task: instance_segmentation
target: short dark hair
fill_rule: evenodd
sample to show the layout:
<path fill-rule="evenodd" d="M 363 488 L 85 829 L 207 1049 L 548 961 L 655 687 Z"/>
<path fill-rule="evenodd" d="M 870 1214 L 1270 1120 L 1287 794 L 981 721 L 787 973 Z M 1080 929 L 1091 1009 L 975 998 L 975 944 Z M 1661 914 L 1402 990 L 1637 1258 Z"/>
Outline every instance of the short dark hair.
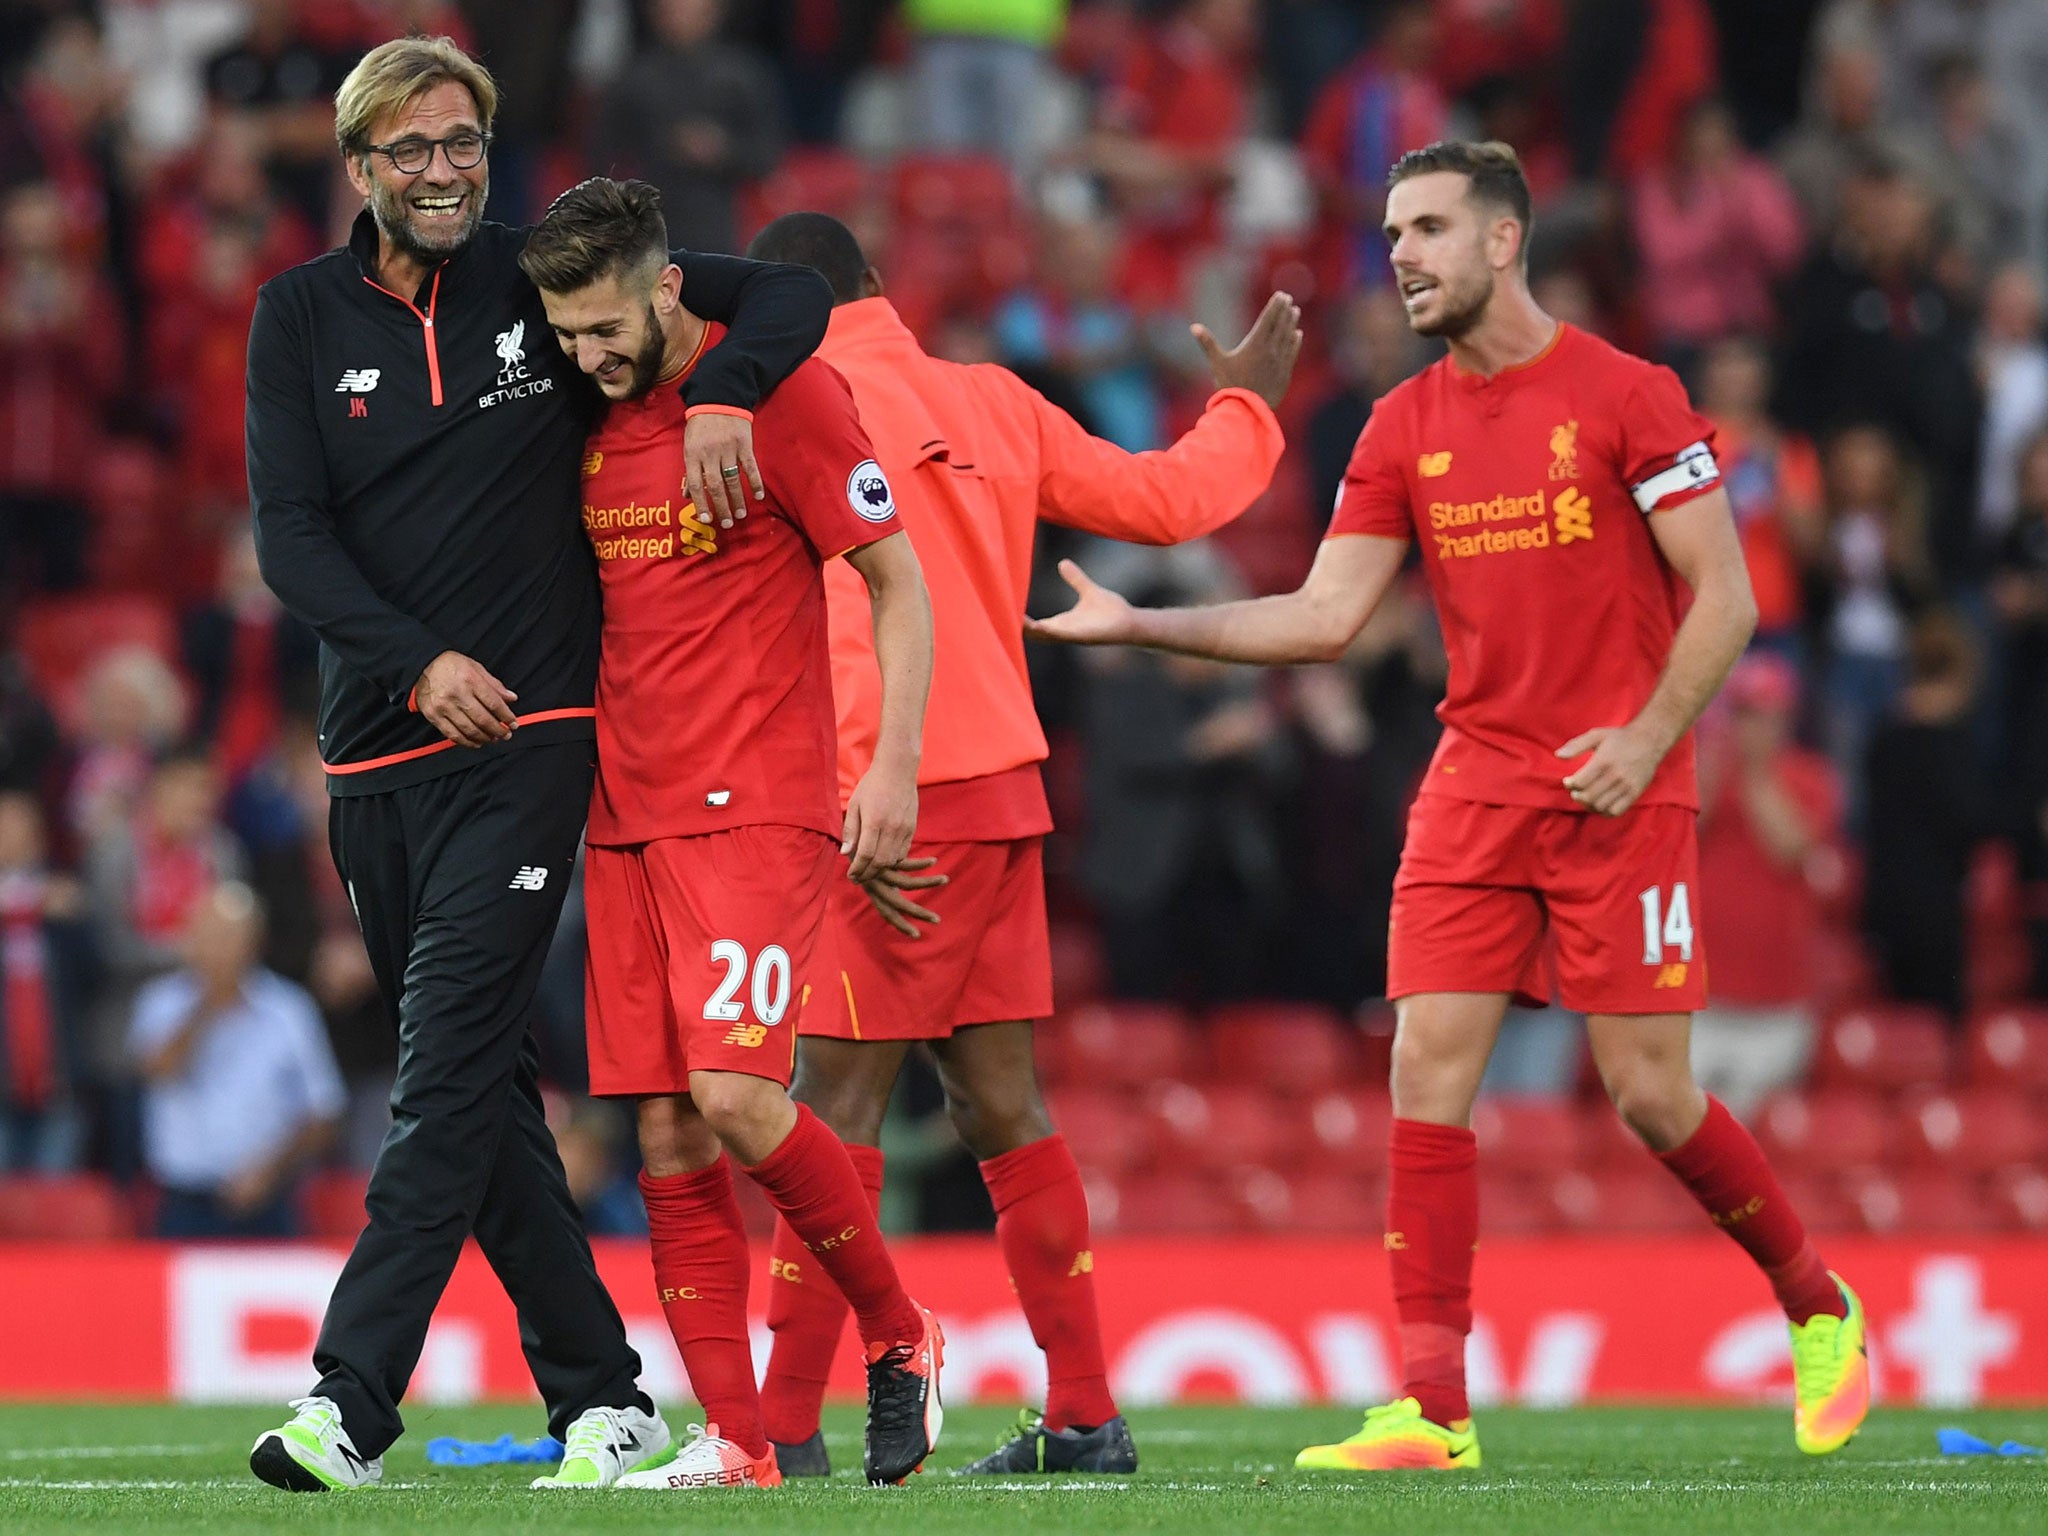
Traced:
<path fill-rule="evenodd" d="M 530 235 L 518 259 L 521 269 L 543 292 L 572 293 L 613 275 L 632 272 L 666 261 L 670 246 L 657 188 L 643 181 L 593 177 L 576 185 L 556 199 Z"/>
<path fill-rule="evenodd" d="M 849 303 L 863 298 L 863 279 L 869 264 L 856 237 L 844 223 L 826 213 L 804 211 L 784 215 L 772 221 L 754 237 L 745 254 L 751 259 L 807 266 L 823 275 L 833 291 L 835 304 Z"/>
<path fill-rule="evenodd" d="M 1442 140 L 1402 155 L 1389 170 L 1387 184 L 1390 189 L 1409 178 L 1447 171 L 1468 177 L 1469 194 L 1475 202 L 1509 213 L 1523 228 L 1522 249 L 1525 261 L 1533 224 L 1531 195 L 1518 155 L 1511 145 L 1499 141 Z"/>

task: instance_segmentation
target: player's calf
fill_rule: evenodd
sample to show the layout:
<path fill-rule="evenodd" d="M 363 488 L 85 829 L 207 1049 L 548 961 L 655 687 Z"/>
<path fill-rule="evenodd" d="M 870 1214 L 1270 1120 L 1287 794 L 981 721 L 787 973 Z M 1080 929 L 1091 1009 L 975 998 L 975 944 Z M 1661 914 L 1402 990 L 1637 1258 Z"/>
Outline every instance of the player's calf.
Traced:
<path fill-rule="evenodd" d="M 1032 1025 L 1026 1021 L 976 1026 L 959 1031 L 949 1040 L 933 1042 L 933 1052 L 946 1098 L 946 1111 L 963 1143 L 982 1163 L 1045 1139 L 1053 1130 L 1036 1078 L 1031 1049 Z"/>
<path fill-rule="evenodd" d="M 807 1106 L 847 1145 L 876 1146 L 893 1088 L 908 1047 L 904 1041 L 857 1042 L 807 1036 L 798 1044 L 796 1077 L 789 1097 Z"/>

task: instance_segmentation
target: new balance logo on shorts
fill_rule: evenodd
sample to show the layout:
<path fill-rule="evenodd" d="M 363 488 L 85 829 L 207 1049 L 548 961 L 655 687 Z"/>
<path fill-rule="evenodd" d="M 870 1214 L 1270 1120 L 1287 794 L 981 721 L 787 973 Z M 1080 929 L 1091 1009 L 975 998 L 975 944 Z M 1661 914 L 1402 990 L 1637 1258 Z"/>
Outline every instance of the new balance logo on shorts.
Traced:
<path fill-rule="evenodd" d="M 545 867 L 535 866 L 522 866 L 510 881 L 508 889 L 538 892 L 544 889 L 549 871 Z"/>

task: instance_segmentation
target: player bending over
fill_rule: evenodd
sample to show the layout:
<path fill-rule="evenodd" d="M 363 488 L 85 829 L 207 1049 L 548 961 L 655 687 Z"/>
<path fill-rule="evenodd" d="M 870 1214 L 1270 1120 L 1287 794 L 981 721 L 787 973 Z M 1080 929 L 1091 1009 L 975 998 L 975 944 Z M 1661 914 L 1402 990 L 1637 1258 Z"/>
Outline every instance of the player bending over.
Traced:
<path fill-rule="evenodd" d="M 934 876 L 890 870 L 866 887 L 835 886 L 831 918 L 843 995 L 805 1013 L 795 1093 L 844 1138 L 875 1195 L 883 1182 L 879 1130 L 900 1065 L 913 1041 L 929 1042 L 955 1128 L 978 1161 L 996 1213 L 996 1238 L 1049 1378 L 1045 1405 L 965 1473 L 1132 1472 L 1138 1451 L 1107 1384 L 1095 1298 L 1087 1201 L 1074 1157 L 1048 1117 L 1034 1072 L 1032 1020 L 1051 1012 L 1051 971 L 1040 844 L 1052 825 L 1038 767 L 1048 751 L 1032 699 L 1021 632 L 1038 520 L 1158 546 L 1201 536 L 1232 520 L 1264 490 L 1285 444 L 1275 415 L 1301 344 L 1298 309 L 1275 294 L 1244 341 L 1228 353 L 1198 327 L 1218 389 L 1197 424 L 1165 451 L 1132 455 L 1092 436 L 1008 370 L 929 358 L 895 311 L 850 229 L 824 214 L 803 212 L 779 218 L 754 239 L 751 255 L 814 267 L 832 284 L 835 306 L 820 355 L 846 375 L 932 589 L 938 656 L 921 770 L 917 861 L 934 861 L 948 883 L 925 910 L 909 894 Z M 777 1227 L 768 1316 L 775 1340 L 762 1397 L 784 1472 L 827 1473 L 819 1407 L 847 1309 L 784 1224 Z M 877 743 L 875 664 L 860 593 L 836 571 L 827 575 L 842 793 L 861 782 Z"/>
<path fill-rule="evenodd" d="M 1586 1013 L 1593 1057 L 1619 1114 L 1766 1274 L 1791 1322 L 1798 1446 L 1815 1455 L 1839 1449 L 1862 1423 L 1870 1391 L 1861 1303 L 1825 1266 L 1750 1133 L 1692 1081 L 1688 1045 L 1691 1012 L 1705 1003 L 1705 959 L 1695 938 L 1697 800 L 1690 729 L 1752 634 L 1756 609 L 1705 423 L 1672 375 L 1541 312 L 1526 286 L 1530 198 L 1515 152 L 1504 145 L 1442 142 L 1403 157 L 1390 171 L 1385 230 L 1412 329 L 1448 341 L 1449 355 L 1379 400 L 1352 456 L 1329 533 L 1303 586 L 1290 594 L 1199 609 L 1136 610 L 1068 564 L 1077 606 L 1028 629 L 1041 639 L 1132 644 L 1232 662 L 1279 664 L 1334 660 L 1364 625 L 1417 537 L 1451 661 L 1440 743 L 1410 817 L 1390 918 L 1389 994 L 1398 1003 L 1386 1244 L 1399 1322 L 1404 1396 L 1368 1413 L 1358 1435 L 1301 1453 L 1298 1466 L 1349 1469 L 1477 1467 L 1463 1368 L 1478 1203 L 1471 1107 L 1511 995 L 1548 994 L 1539 959 L 1548 934 L 1564 1005 Z"/>
<path fill-rule="evenodd" d="M 596 178 L 562 196 L 533 233 L 521 257 L 561 345 L 611 402 L 585 448 L 582 518 L 601 569 L 604 621 L 597 698 L 599 765 L 587 836 L 588 1044 L 592 1092 L 635 1098 L 658 1295 L 708 1422 L 672 1463 L 621 1480 L 621 1487 L 773 1486 L 782 1480 L 763 1428 L 747 1332 L 748 1247 L 726 1152 L 755 1180 L 853 1305 L 868 1364 L 867 1476 L 897 1482 L 919 1467 L 939 1437 L 942 1338 L 934 1318 L 905 1295 L 847 1151 L 819 1119 L 791 1102 L 786 1091 L 832 880 L 900 861 L 915 829 L 920 734 L 931 665 L 931 616 L 920 571 L 843 379 L 813 358 L 760 405 L 754 426 L 768 499 L 729 527 L 711 525 L 683 495 L 683 408 L 676 387 L 721 330 L 688 310 L 653 187 Z M 867 584 L 883 700 L 874 764 L 840 818 L 822 564 L 842 553 Z"/>

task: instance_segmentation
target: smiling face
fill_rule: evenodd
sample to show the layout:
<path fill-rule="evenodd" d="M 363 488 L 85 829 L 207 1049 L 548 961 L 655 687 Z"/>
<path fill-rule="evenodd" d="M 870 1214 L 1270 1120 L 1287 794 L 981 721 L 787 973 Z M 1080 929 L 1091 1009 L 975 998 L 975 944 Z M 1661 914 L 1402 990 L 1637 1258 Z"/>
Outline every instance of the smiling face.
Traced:
<path fill-rule="evenodd" d="M 653 282 L 633 273 L 612 273 L 568 294 L 542 290 L 542 299 L 551 328 L 563 350 L 583 373 L 590 376 L 609 400 L 634 400 L 647 394 L 661 378 L 669 340 L 664 318 L 676 314 L 682 274 L 673 264 L 665 264 Z"/>
<path fill-rule="evenodd" d="M 489 190 L 488 158 L 466 171 L 453 168 L 445 150 L 435 150 L 425 170 L 411 176 L 398 171 L 388 156 L 373 151 L 347 160 L 348 175 L 356 190 L 367 199 L 382 235 L 397 252 L 426 265 L 440 262 L 468 243 L 482 221 Z M 474 100 L 462 84 L 443 80 L 372 124 L 370 142 L 389 145 L 405 139 L 444 140 L 461 132 L 483 132 Z"/>
<path fill-rule="evenodd" d="M 1460 172 L 1440 171 L 1414 175 L 1395 184 L 1388 193 L 1384 231 L 1391 247 L 1390 258 L 1410 326 L 1417 334 L 1457 339 L 1471 330 L 1484 316 L 1500 274 L 1520 258 L 1520 227 L 1509 213 L 1480 205 L 1470 195 L 1470 179 Z"/>

